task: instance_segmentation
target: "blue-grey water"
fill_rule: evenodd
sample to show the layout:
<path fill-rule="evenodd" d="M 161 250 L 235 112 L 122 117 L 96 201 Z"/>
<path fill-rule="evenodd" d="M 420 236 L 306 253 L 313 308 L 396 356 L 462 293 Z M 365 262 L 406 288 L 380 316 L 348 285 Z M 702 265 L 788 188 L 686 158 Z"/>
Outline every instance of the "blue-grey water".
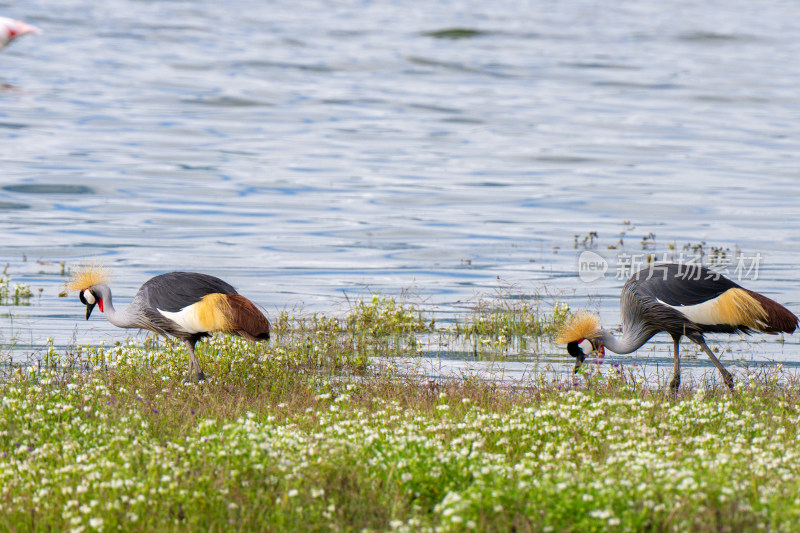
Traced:
<path fill-rule="evenodd" d="M 800 239 L 800 5 L 784 2 L 707 1 L 533 2 L 453 0 L 436 2 L 362 1 L 58 1 L 33 0 L 22 3 L 0 2 L 0 14 L 38 25 L 45 33 L 21 38 L 0 53 L 0 261 L 14 281 L 29 283 L 35 294 L 31 305 L 0 308 L 0 344 L 25 352 L 53 337 L 58 345 L 116 340 L 126 335 L 97 316 L 87 323 L 77 298 L 59 298 L 60 267 L 97 257 L 113 269 L 115 301 L 123 306 L 146 278 L 170 270 L 202 271 L 223 277 L 273 314 L 287 308 L 336 312 L 346 298 L 410 291 L 443 320 L 468 309 L 478 296 L 501 288 L 598 310 L 607 325 L 619 324 L 617 257 L 642 253 L 642 238 L 653 232 L 657 254 L 700 242 L 759 258 L 758 270 L 740 281 L 800 312 L 800 276 L 796 264 Z M 714 341 L 731 350 L 722 359 L 800 364 L 799 336 L 758 340 L 722 335 Z M 588 247 L 612 262 L 604 279 L 584 284 L 577 275 L 578 258 L 589 231 L 599 235 Z M 635 355 L 614 360 L 670 367 L 669 344 L 660 338 Z M 559 347 L 509 363 L 509 369 L 570 364 Z M 711 369 L 703 356 L 686 364 Z"/>

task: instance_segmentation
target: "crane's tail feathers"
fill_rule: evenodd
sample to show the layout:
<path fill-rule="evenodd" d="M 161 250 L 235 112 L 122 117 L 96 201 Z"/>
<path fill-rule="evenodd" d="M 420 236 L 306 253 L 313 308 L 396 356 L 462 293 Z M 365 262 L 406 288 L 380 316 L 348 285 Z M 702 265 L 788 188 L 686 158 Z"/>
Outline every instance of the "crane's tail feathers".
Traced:
<path fill-rule="evenodd" d="M 227 294 L 227 299 L 229 316 L 232 327 L 238 334 L 251 341 L 268 340 L 270 337 L 270 326 L 269 322 L 263 313 L 247 298 L 239 294 Z"/>
<path fill-rule="evenodd" d="M 783 332 L 792 334 L 798 326 L 798 317 L 780 304 L 758 293 L 745 289 L 746 293 L 760 304 L 766 314 L 765 327 L 759 329 L 764 332 L 769 333 L 778 333 Z"/>

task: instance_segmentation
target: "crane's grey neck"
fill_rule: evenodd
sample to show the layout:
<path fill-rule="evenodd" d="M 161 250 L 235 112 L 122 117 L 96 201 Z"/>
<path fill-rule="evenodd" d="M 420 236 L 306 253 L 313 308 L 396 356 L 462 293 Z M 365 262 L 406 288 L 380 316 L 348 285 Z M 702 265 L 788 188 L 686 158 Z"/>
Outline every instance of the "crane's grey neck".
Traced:
<path fill-rule="evenodd" d="M 110 323 L 118 327 L 125 328 L 139 328 L 140 326 L 132 310 L 130 305 L 123 311 L 117 312 L 114 307 L 112 301 L 112 296 L 110 288 L 104 284 L 100 284 L 93 287 L 94 293 L 103 300 L 103 312 Z"/>
<path fill-rule="evenodd" d="M 601 341 L 604 347 L 617 354 L 627 354 L 635 351 L 651 338 L 653 334 L 643 330 L 626 330 L 619 339 L 606 330 L 601 330 Z"/>

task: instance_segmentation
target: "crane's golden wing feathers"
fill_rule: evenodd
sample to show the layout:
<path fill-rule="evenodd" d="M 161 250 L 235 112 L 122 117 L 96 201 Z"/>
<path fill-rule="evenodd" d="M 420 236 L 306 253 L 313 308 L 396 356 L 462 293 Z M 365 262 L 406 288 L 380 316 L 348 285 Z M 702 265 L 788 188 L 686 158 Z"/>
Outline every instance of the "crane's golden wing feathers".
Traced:
<path fill-rule="evenodd" d="M 205 331 L 219 331 L 228 332 L 232 330 L 232 322 L 230 318 L 230 305 L 228 302 L 228 295 L 217 293 L 212 293 L 204 296 L 201 301 L 196 304 L 197 310 L 197 316 Z"/>
<path fill-rule="evenodd" d="M 252 341 L 264 340 L 269 339 L 269 322 L 250 300 L 236 293 L 230 294 L 210 293 L 205 295 L 198 301 L 176 312 L 171 312 L 158 309 L 160 314 L 177 324 L 186 332 L 193 333 L 214 332 L 218 331 L 238 334 Z"/>
<path fill-rule="evenodd" d="M 745 326 L 751 329 L 760 330 L 764 330 L 767 323 L 768 316 L 766 311 L 758 301 L 749 294 L 745 289 L 737 288 L 733 288 L 728 290 L 717 298 L 717 304 L 715 307 L 717 322 L 733 326 Z"/>
<path fill-rule="evenodd" d="M 110 272 L 100 264 L 91 263 L 85 264 L 78 268 L 73 272 L 70 280 L 65 286 L 68 292 L 77 291 L 81 291 L 98 284 L 110 282 Z"/>
<path fill-rule="evenodd" d="M 573 315 L 558 331 L 555 342 L 561 344 L 565 344 L 582 339 L 590 339 L 595 338 L 600 334 L 601 328 L 599 316 L 593 313 L 584 311 Z"/>
<path fill-rule="evenodd" d="M 729 289 L 714 298 L 698 304 L 687 306 L 672 306 L 690 320 L 698 324 L 710 326 L 723 325 L 746 330 L 754 330 L 768 333 L 785 332 L 790 333 L 794 331 L 797 324 L 797 317 L 781 305 L 764 296 L 749 290 L 737 287 Z"/>

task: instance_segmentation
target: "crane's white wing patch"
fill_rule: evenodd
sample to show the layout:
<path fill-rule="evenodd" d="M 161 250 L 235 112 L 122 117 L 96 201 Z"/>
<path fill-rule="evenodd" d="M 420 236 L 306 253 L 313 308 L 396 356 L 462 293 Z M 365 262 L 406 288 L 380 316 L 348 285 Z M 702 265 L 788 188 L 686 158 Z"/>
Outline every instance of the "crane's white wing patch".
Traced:
<path fill-rule="evenodd" d="M 680 312 L 689 320 L 697 324 L 708 325 L 716 325 L 720 323 L 718 313 L 716 312 L 717 302 L 717 297 L 699 304 L 684 306 L 676 306 L 670 305 L 658 299 L 658 303 L 672 308 Z"/>
<path fill-rule="evenodd" d="M 191 334 L 206 332 L 207 330 L 203 325 L 199 316 L 197 304 L 192 304 L 176 312 L 171 312 L 157 309 L 162 315 L 175 323 L 184 331 Z"/>

